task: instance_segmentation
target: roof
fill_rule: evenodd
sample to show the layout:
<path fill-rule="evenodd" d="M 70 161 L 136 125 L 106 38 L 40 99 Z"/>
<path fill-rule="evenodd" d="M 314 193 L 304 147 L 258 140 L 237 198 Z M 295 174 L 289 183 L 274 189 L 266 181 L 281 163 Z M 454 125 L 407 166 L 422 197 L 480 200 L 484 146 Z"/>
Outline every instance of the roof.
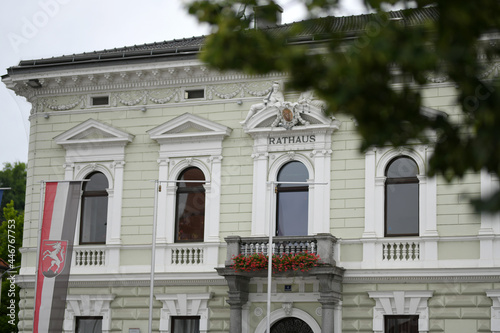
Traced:
<path fill-rule="evenodd" d="M 6 261 L 1 258 L 0 259 L 0 271 L 5 271 L 9 269 L 10 267 L 10 266 Z"/>
<path fill-rule="evenodd" d="M 74 67 L 91 66 L 135 62 L 146 62 L 185 59 L 194 59 L 201 50 L 206 36 L 200 36 L 173 40 L 104 50 L 42 59 L 26 60 L 21 61 L 18 65 L 8 69 L 8 74 L 54 69 L 69 66 Z M 311 42 L 321 40 L 321 35 L 333 33 L 342 33 L 348 35 L 355 35 L 364 30 L 368 22 L 379 20 L 376 14 L 365 14 L 356 16 L 337 17 L 331 16 L 265 28 L 272 33 L 280 34 L 289 32 L 294 25 L 302 24 L 302 32 L 289 41 L 292 43 L 298 40 L 304 42 Z M 389 19 L 399 20 L 408 26 L 419 25 L 429 20 L 434 21 L 439 17 L 437 7 L 427 7 L 418 9 L 411 9 L 387 12 Z"/>

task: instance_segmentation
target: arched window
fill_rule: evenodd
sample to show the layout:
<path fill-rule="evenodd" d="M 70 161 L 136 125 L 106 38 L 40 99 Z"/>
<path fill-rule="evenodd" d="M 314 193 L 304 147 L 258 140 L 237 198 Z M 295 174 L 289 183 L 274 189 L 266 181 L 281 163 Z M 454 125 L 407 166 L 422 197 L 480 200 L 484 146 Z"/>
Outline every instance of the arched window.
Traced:
<path fill-rule="evenodd" d="M 417 177 L 418 173 L 418 167 L 414 160 L 408 157 L 398 157 L 390 162 L 386 170 L 385 195 L 385 236 L 419 236 L 419 181 Z"/>
<path fill-rule="evenodd" d="M 80 244 L 104 244 L 106 241 L 106 232 L 108 205 L 108 194 L 106 190 L 109 185 L 107 178 L 102 172 L 93 172 L 86 177 L 89 181 L 84 183 L 83 188 L 81 211 Z"/>
<path fill-rule="evenodd" d="M 178 178 L 179 181 L 177 190 L 176 201 L 176 219 L 175 242 L 200 242 L 204 241 L 205 200 L 205 187 L 204 189 L 205 178 L 203 172 L 199 169 L 195 167 L 190 167 L 183 171 Z"/>
<path fill-rule="evenodd" d="M 284 165 L 279 171 L 277 179 L 278 182 L 292 182 L 295 184 L 278 184 L 276 188 L 277 192 L 276 229 L 277 236 L 304 236 L 308 234 L 308 185 L 299 183 L 305 183 L 309 177 L 308 171 L 304 164 L 298 161 L 293 161 Z"/>

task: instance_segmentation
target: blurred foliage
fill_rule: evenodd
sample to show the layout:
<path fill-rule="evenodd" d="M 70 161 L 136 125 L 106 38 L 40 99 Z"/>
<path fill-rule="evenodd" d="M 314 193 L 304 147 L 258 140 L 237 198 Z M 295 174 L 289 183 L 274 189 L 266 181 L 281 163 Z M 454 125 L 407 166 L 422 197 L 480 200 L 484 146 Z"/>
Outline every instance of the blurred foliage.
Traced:
<path fill-rule="evenodd" d="M 26 164 L 23 162 L 16 162 L 12 164 L 10 163 L 4 163 L 4 168 L 0 172 L 0 187 L 9 187 L 12 189 L 3 191 L 3 196 L 2 201 L 0 207 L 0 211 L 10 202 L 13 200 L 15 204 L 14 208 L 19 211 L 24 211 L 25 201 L 26 181 L 27 175 Z"/>
<path fill-rule="evenodd" d="M 362 138 L 361 150 L 384 145 L 402 146 L 417 140 L 435 147 L 427 175 L 441 175 L 449 181 L 462 177 L 468 172 L 484 170 L 500 176 L 500 88 L 498 80 L 484 79 L 487 64 L 496 61 L 500 45 L 493 34 L 500 26 L 500 1 L 483 0 L 467 1 L 437 0 L 398 1 L 366 0 L 365 4 L 374 11 L 368 24 L 355 31 L 355 26 L 342 32 L 332 31 L 325 18 L 319 18 L 318 13 L 333 13 L 338 5 L 338 0 L 300 0 L 307 10 L 308 16 L 286 29 L 253 29 L 253 6 L 266 4 L 262 14 L 268 22 L 275 21 L 275 0 L 215 0 L 211 1 L 194 1 L 189 4 L 189 12 L 212 27 L 212 32 L 206 39 L 200 59 L 217 70 L 236 70 L 251 74 L 278 72 L 289 74 L 288 89 L 303 91 L 313 89 L 320 98 L 327 102 L 329 115 L 341 112 L 352 116 L 358 124 L 357 128 Z M 436 73 L 454 83 L 457 95 L 455 103 L 460 116 L 448 117 L 444 113 L 433 116 L 420 112 L 422 104 L 422 92 L 429 73 Z M 435 7 L 440 18 L 416 25 L 407 20 L 413 12 L 429 6 Z M 382 9 L 396 3 L 413 9 L 404 9 L 402 19 L 393 19 Z M 500 194 L 495 194 L 487 202 L 477 203 L 478 208 L 495 211 L 500 210 Z M 298 43 L 308 32 L 311 27 L 315 28 L 314 43 Z M 396 85 L 392 84 L 395 71 L 402 77 L 413 78 Z"/>

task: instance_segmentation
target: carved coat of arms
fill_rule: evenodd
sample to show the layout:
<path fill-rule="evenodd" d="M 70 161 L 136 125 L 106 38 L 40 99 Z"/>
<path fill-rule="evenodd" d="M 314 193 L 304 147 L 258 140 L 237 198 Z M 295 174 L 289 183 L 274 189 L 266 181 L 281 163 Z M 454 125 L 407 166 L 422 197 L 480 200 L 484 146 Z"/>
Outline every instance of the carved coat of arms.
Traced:
<path fill-rule="evenodd" d="M 309 122 L 303 119 L 302 115 L 306 113 L 315 112 L 322 113 L 326 106 L 325 102 L 317 99 L 312 91 L 307 91 L 302 93 L 297 102 L 293 102 L 285 101 L 279 82 L 274 82 L 271 90 L 262 103 L 259 103 L 252 105 L 245 119 L 240 124 L 247 124 L 254 116 L 267 110 L 276 112 L 276 117 L 270 127 L 282 127 L 289 130 L 298 124 L 309 125 Z"/>

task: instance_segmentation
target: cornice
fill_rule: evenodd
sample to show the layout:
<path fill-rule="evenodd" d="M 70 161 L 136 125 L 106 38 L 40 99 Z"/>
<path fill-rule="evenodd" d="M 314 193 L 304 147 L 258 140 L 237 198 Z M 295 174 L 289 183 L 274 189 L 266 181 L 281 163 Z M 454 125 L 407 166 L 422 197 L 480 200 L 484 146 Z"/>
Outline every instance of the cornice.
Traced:
<path fill-rule="evenodd" d="M 68 287 L 73 288 L 79 287 L 86 288 L 113 287 L 141 287 L 150 286 L 149 272 L 146 274 L 103 274 L 81 275 L 72 275 L 68 283 Z M 178 276 L 174 274 L 168 276 L 164 274 L 157 274 L 154 281 L 154 286 L 225 286 L 226 282 L 223 277 L 219 277 L 216 273 L 210 274 L 195 274 L 187 273 Z M 16 278 L 16 284 L 23 288 L 35 288 L 35 275 L 18 275 Z"/>
<path fill-rule="evenodd" d="M 256 75 L 252 76 L 236 72 L 220 72 L 210 69 L 205 65 L 196 60 L 177 63 L 173 67 L 172 63 L 160 64 L 146 64 L 134 66 L 114 66 L 114 67 L 81 69 L 14 75 L 4 77 L 3 81 L 9 89 L 13 90 L 19 95 L 31 99 L 38 96 L 56 96 L 73 94 L 100 93 L 108 91 L 147 89 L 162 87 L 196 86 L 209 84 L 224 83 L 239 81 L 243 82 L 262 79 L 271 79 L 275 77 L 283 77 L 283 74 L 275 73 L 264 75 Z M 240 85 L 239 89 L 234 89 L 228 92 L 212 90 L 207 90 L 207 95 L 214 95 L 222 99 L 228 99 L 236 97 L 242 94 L 243 87 Z M 264 96 L 257 91 L 254 96 Z"/>
<path fill-rule="evenodd" d="M 490 268 L 448 269 L 406 269 L 390 270 L 386 269 L 376 270 L 357 270 L 347 269 L 344 275 L 343 283 L 354 284 L 364 284 L 368 283 L 379 284 L 425 283 L 490 283 L 500 281 L 500 268 Z"/>

